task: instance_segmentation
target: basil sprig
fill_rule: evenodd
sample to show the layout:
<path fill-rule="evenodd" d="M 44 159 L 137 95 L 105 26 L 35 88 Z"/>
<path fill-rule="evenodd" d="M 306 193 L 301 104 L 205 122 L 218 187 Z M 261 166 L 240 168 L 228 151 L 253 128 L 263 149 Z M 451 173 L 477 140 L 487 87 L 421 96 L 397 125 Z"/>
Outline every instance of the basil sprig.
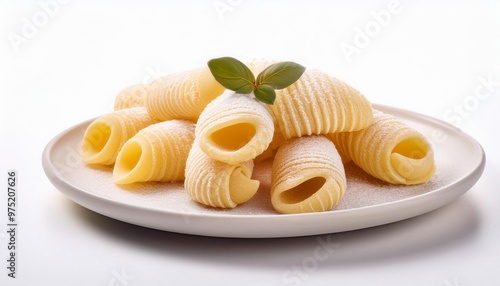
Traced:
<path fill-rule="evenodd" d="M 208 61 L 208 66 L 215 79 L 226 88 L 242 94 L 247 94 L 254 92 L 255 97 L 259 100 L 267 104 L 274 104 L 276 97 L 275 89 L 284 89 L 299 79 L 305 70 L 305 67 L 293 62 L 288 61 L 276 63 L 269 66 L 255 77 L 251 70 L 243 62 L 231 57 L 222 57 Z"/>

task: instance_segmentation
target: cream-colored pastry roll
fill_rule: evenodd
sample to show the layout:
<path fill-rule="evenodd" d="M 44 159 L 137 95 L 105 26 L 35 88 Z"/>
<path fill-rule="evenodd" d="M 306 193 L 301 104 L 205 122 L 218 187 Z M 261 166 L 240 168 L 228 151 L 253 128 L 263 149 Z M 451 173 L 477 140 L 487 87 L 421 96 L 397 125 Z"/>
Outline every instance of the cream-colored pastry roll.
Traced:
<path fill-rule="evenodd" d="M 136 182 L 157 181 L 183 181 L 187 157 L 194 140 L 194 132 L 195 126 L 193 122 L 182 120 L 170 120 L 151 125 L 143 129 L 125 143 L 118 154 L 113 171 L 113 179 L 116 184 L 128 184 Z"/>
<path fill-rule="evenodd" d="M 357 90 L 343 82 L 323 72 L 312 69 L 307 69 L 301 77 L 294 83 L 287 88 L 276 91 L 276 100 L 274 104 L 270 106 L 273 114 L 276 118 L 277 124 L 285 138 L 290 138 L 316 134 L 325 134 L 337 132 L 360 130 L 370 125 L 372 121 L 372 110 L 370 102 Z"/>
<path fill-rule="evenodd" d="M 233 165 L 227 164 L 213 159 L 206 155 L 200 148 L 196 139 L 191 149 L 187 160 L 184 186 L 189 196 L 194 200 L 202 204 L 213 207 L 224 208 L 232 208 L 247 201 L 253 197 L 259 188 L 259 181 L 251 179 L 253 171 L 253 161 L 250 160 Z"/>
<path fill-rule="evenodd" d="M 273 162 L 271 184 L 271 202 L 276 211 L 287 214 L 296 213 L 319 212 L 327 211 L 333 208 L 340 200 L 343 196 L 346 188 L 346 180 L 344 168 L 339 155 L 333 143 L 328 139 L 320 135 L 312 135 L 288 140 L 278 149 Z"/>
<path fill-rule="evenodd" d="M 434 173 L 435 169 L 434 155 L 432 147 L 425 137 L 419 132 L 391 115 L 383 113 L 379 111 L 374 111 L 374 123 L 367 128 L 359 131 L 333 134 L 329 136 L 335 144 L 345 160 L 351 160 L 362 169 L 373 176 L 386 182 L 397 184 L 411 185 L 423 183 L 431 179 Z"/>
<path fill-rule="evenodd" d="M 197 123 L 196 130 L 196 137 L 199 142 L 201 148 L 207 155 L 216 160 L 231 164 L 235 164 L 253 159 L 267 149 L 273 138 L 274 130 L 273 118 L 269 110 L 265 104 L 257 100 L 251 94 L 239 94 L 228 90 L 210 103 L 201 114 Z"/>
<path fill-rule="evenodd" d="M 81 149 L 81 158 L 85 163 L 92 164 L 100 164 L 109 165 L 114 164 L 117 155 L 123 145 L 128 139 L 132 137 L 140 130 L 148 126 L 157 122 L 157 120 L 151 117 L 144 107 L 134 107 L 109 113 L 100 117 L 92 122 L 87 128 L 84 134 Z"/>
<path fill-rule="evenodd" d="M 171 74 L 153 81 L 149 86 L 149 91 L 146 100 L 146 106 L 150 114 L 160 120 L 181 119 L 196 121 L 206 105 L 222 93 L 225 89 L 215 79 L 207 66 L 193 70 Z"/>
<path fill-rule="evenodd" d="M 115 99 L 114 106 L 114 111 L 116 111 L 128 108 L 135 107 L 144 106 L 145 102 L 146 95 L 148 91 L 149 86 L 146 84 L 138 84 L 127 87 L 119 92 Z"/>

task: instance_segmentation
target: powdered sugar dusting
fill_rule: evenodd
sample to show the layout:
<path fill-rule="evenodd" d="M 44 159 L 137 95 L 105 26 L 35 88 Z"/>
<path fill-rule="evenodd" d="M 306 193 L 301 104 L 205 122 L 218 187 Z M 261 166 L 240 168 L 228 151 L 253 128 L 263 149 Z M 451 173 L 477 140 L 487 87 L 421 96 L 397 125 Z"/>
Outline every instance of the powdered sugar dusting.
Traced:
<path fill-rule="evenodd" d="M 251 215 L 279 215 L 272 207 L 270 201 L 270 177 L 272 161 L 267 160 L 255 165 L 253 177 L 261 182 L 259 190 L 251 200 L 233 209 L 226 210 L 206 207 L 193 201 L 186 193 L 182 182 L 164 183 L 140 183 L 127 186 L 119 186 L 114 184 L 112 178 L 112 166 L 99 167 L 86 165 L 79 160 L 82 137 L 87 125 L 82 124 L 58 139 L 51 152 L 49 164 L 53 166 L 55 174 L 67 184 L 81 191 L 102 199 L 147 210 L 155 210 L 171 213 L 195 215 L 208 215 L 212 214 L 232 216 Z M 470 173 L 469 163 L 477 161 L 478 155 L 472 145 L 471 141 L 464 141 L 463 137 L 454 130 L 423 121 L 419 117 L 407 116 L 405 120 L 408 124 L 420 131 L 424 136 L 431 138 L 436 129 L 442 132 L 441 137 L 447 140 L 431 141 L 435 151 L 436 173 L 430 181 L 424 184 L 412 186 L 391 185 L 373 178 L 365 173 L 353 164 L 345 164 L 347 178 L 347 189 L 342 200 L 332 211 L 353 209 L 393 202 L 410 198 L 428 193 L 458 181 Z M 457 158 L 457 153 L 462 154 Z"/>
<path fill-rule="evenodd" d="M 249 201 L 232 209 L 220 209 L 207 207 L 195 202 L 187 195 L 182 182 L 162 183 L 156 182 L 131 184 L 126 186 L 119 186 L 114 184 L 112 178 L 112 167 L 91 167 L 82 163 L 77 166 L 77 170 L 66 175 L 66 179 L 74 184 L 77 188 L 101 197 L 114 201 L 143 208 L 194 214 L 205 214 L 209 213 L 231 215 L 263 215 L 274 214 L 279 215 L 273 208 L 270 201 L 271 160 L 267 160 L 256 165 L 254 169 L 253 178 L 259 180 L 261 184 L 257 194 Z M 443 186 L 447 183 L 452 176 L 452 169 L 441 169 L 430 182 L 420 185 L 410 186 L 390 185 L 372 177 L 350 162 L 345 166 L 347 181 L 347 189 L 343 198 L 337 206 L 330 211 L 358 208 L 391 202 L 420 195 Z"/>

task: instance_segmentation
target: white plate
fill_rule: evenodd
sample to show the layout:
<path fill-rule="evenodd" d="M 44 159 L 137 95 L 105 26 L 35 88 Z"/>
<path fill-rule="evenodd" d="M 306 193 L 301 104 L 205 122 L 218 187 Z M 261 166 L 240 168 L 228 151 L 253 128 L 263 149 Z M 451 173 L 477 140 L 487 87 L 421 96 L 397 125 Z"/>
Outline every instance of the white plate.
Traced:
<path fill-rule="evenodd" d="M 286 237 L 322 234 L 360 229 L 395 222 L 423 214 L 450 203 L 470 189 L 481 176 L 485 163 L 485 154 L 478 142 L 450 124 L 423 115 L 387 106 L 373 105 L 377 109 L 396 116 L 421 132 L 430 140 L 434 148 L 437 170 L 432 180 L 422 185 L 414 186 L 393 186 L 371 178 L 355 166 L 347 165 L 348 186 L 345 196 L 336 208 L 328 212 L 286 215 L 278 214 L 274 211 L 269 201 L 269 163 L 257 166 L 254 172 L 256 177 L 261 180 L 261 188 L 256 196 L 246 203 L 231 210 L 221 210 L 204 207 L 192 201 L 185 192 L 181 183 L 143 183 L 124 188 L 116 186 L 112 181 L 111 175 L 112 167 L 90 167 L 82 163 L 79 158 L 80 143 L 84 132 L 91 120 L 84 122 L 69 129 L 56 136 L 45 148 L 42 160 L 45 173 L 53 184 L 70 199 L 88 209 L 115 219 L 142 226 L 167 231 L 208 236 L 249 238 Z"/>

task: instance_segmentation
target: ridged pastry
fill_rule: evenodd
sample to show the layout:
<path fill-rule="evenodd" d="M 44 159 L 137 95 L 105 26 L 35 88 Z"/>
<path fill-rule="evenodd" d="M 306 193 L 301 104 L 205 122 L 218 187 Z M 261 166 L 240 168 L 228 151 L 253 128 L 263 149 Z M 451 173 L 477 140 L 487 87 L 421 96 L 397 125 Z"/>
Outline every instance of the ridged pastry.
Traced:
<path fill-rule="evenodd" d="M 148 94 L 146 98 L 146 106 L 150 114 L 159 120 L 182 119 L 196 121 L 206 105 L 222 93 L 224 89 L 215 79 L 207 66 L 193 70 L 171 74 L 157 80 L 153 81 L 150 85 Z"/>
<path fill-rule="evenodd" d="M 125 143 L 118 154 L 113 171 L 113 179 L 116 184 L 128 184 L 136 182 L 157 181 L 180 181 L 184 180 L 184 171 L 188 154 L 194 141 L 194 132 L 195 126 L 193 122 L 182 120 L 170 120 L 151 125 L 143 129 Z"/>
<path fill-rule="evenodd" d="M 234 165 L 227 164 L 213 159 L 208 156 L 200 149 L 196 139 L 191 149 L 187 160 L 184 186 L 189 196 L 194 200 L 207 206 L 223 208 L 233 208 L 247 201 L 253 197 L 259 188 L 259 181 L 251 179 L 253 171 L 253 161 L 250 160 Z"/>
<path fill-rule="evenodd" d="M 272 170 L 271 189 L 271 202 L 276 211 L 289 214 L 294 213 L 320 212 L 329 210 L 338 203 L 343 196 L 346 188 L 346 180 L 344 168 L 339 155 L 333 143 L 328 139 L 323 136 L 312 135 L 291 139 L 284 143 L 278 150 L 274 158 Z"/>
<path fill-rule="evenodd" d="M 127 87 L 119 92 L 115 99 L 114 106 L 114 111 L 116 111 L 128 108 L 135 107 L 144 106 L 145 102 L 146 95 L 149 87 L 147 84 L 138 84 Z"/>
<path fill-rule="evenodd" d="M 274 125 L 272 116 L 266 105 L 255 99 L 252 95 L 240 94 L 228 90 L 209 104 L 200 115 L 196 128 L 196 137 L 199 142 L 200 147 L 210 158 L 230 164 L 235 164 L 253 159 L 267 149 L 273 138 L 274 130 Z"/>
<path fill-rule="evenodd" d="M 374 111 L 374 123 L 367 128 L 359 131 L 333 134 L 329 135 L 337 147 L 341 155 L 347 160 L 351 160 L 362 169 L 373 176 L 386 182 L 397 184 L 411 185 L 423 183 L 431 179 L 435 171 L 434 153 L 432 147 L 425 137 L 416 130 L 391 115 L 385 114 L 379 111 Z"/>
<path fill-rule="evenodd" d="M 86 163 L 91 164 L 100 164 L 109 165 L 113 164 L 119 151 L 125 142 L 136 134 L 140 130 L 158 121 L 150 116 L 144 107 L 134 107 L 109 113 L 100 117 L 92 122 L 87 128 L 84 134 L 82 145 L 81 159 Z"/>
<path fill-rule="evenodd" d="M 294 83 L 287 88 L 276 91 L 276 102 L 269 107 L 276 118 L 278 127 L 285 138 L 290 138 L 316 134 L 327 134 L 336 132 L 353 131 L 362 129 L 370 125 L 372 121 L 372 110 L 370 102 L 358 91 L 345 83 L 323 72 L 312 69 L 307 69 L 301 77 Z"/>

